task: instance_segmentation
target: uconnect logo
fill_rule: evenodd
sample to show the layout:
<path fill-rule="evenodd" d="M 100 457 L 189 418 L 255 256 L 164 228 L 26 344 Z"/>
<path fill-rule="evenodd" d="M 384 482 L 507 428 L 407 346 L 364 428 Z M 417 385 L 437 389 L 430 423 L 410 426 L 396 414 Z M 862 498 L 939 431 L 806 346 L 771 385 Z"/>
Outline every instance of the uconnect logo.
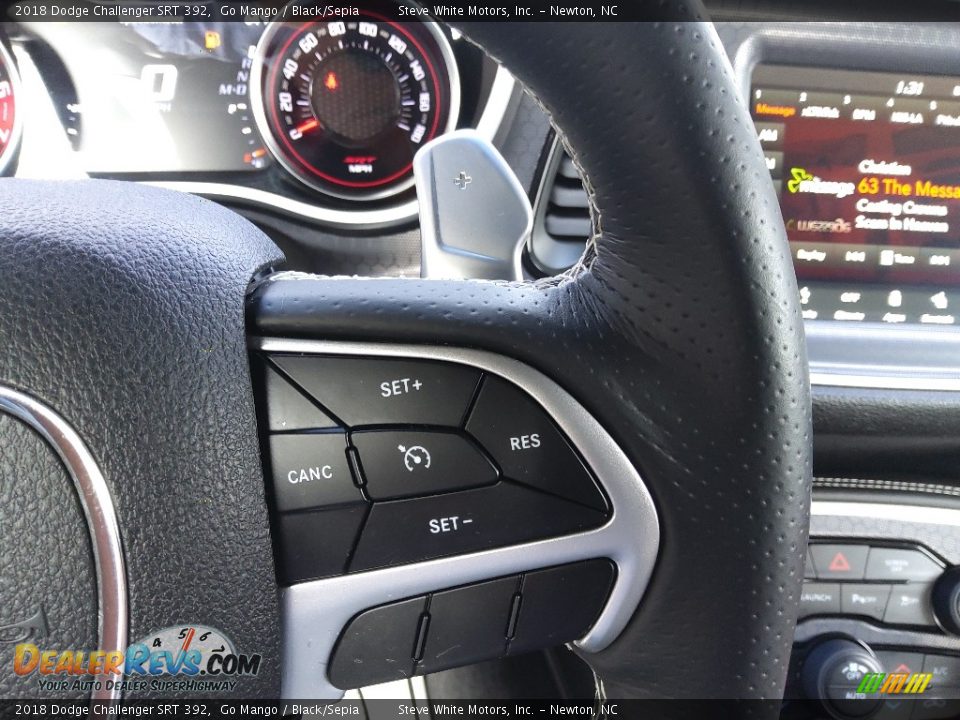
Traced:
<path fill-rule="evenodd" d="M 803 168 L 793 167 L 791 171 L 791 178 L 786 183 L 789 193 L 807 193 L 829 195 L 842 199 L 851 195 L 855 192 L 856 187 L 853 182 L 828 181 L 815 176 Z"/>
<path fill-rule="evenodd" d="M 857 689 L 857 693 L 872 694 L 921 694 L 926 690 L 933 675 L 929 673 L 868 673 L 862 679 Z"/>

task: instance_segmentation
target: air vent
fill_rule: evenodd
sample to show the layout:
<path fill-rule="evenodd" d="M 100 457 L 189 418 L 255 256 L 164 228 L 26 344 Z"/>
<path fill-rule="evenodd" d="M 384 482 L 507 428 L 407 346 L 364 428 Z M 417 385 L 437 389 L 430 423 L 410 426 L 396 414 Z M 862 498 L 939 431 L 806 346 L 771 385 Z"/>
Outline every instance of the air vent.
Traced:
<path fill-rule="evenodd" d="M 548 275 L 564 271 L 576 263 L 582 255 L 592 228 L 587 195 L 577 168 L 560 143 L 555 141 L 547 162 L 536 201 L 534 225 L 531 237 L 530 257 L 538 269 Z"/>

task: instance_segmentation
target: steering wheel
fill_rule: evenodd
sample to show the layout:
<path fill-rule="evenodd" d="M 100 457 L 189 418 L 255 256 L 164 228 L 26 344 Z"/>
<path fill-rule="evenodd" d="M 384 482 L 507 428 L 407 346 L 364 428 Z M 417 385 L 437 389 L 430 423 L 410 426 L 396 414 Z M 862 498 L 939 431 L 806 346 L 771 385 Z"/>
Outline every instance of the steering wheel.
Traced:
<path fill-rule="evenodd" d="M 268 238 L 239 216 L 206 200 L 128 183 L 0 180 L 0 463 L 5 481 L 1 510 L 3 623 L 38 617 L 22 635 L 42 648 L 120 648 L 169 628 L 215 629 L 242 651 L 261 654 L 260 670 L 237 684 L 234 695 L 277 698 L 283 673 L 282 616 L 250 369 L 251 337 L 375 344 L 382 355 L 395 346 L 481 353 L 547 379 L 585 411 L 635 469 L 654 502 L 659 541 L 641 599 L 604 647 L 579 647 L 610 698 L 781 698 L 799 599 L 808 522 L 811 464 L 811 419 L 802 323 L 784 230 L 763 158 L 720 43 L 695 2 L 649 3 L 651 23 L 473 23 L 461 30 L 521 79 L 561 129 L 589 190 L 598 231 L 578 269 L 557 279 L 526 283 L 336 278 L 277 272 L 284 258 Z M 36 685 L 5 672 L 0 694 L 32 696 Z M 623 558 L 652 551 L 637 544 L 645 528 L 621 534 Z M 11 668 L 13 645 L 0 643 L 3 667 Z M 150 695 L 150 689 L 128 687 L 126 697 Z"/>

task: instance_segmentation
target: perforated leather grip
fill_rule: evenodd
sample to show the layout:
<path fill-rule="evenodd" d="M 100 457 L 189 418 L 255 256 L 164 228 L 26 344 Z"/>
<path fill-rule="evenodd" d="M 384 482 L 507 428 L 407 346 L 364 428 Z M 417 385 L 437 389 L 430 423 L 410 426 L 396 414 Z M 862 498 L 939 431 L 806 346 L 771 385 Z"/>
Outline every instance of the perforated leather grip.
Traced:
<path fill-rule="evenodd" d="M 573 277 L 527 285 L 482 283 L 277 277 L 259 288 L 250 305 L 252 324 L 261 335 L 461 345 L 495 351 L 523 361 L 558 381 L 600 420 L 632 459 L 653 492 L 662 522 L 661 556 L 645 598 L 631 625 L 609 649 L 587 657 L 611 697 L 780 698 L 798 604 L 807 529 L 810 479 L 810 408 L 802 325 L 782 222 L 759 146 L 718 39 L 709 25 L 680 21 L 639 24 L 466 24 L 462 30 L 506 64 L 532 90 L 562 130 L 585 177 L 601 232 L 589 249 L 584 268 Z M 696 20 L 697 7 L 683 3 L 649 3 L 651 16 Z"/>

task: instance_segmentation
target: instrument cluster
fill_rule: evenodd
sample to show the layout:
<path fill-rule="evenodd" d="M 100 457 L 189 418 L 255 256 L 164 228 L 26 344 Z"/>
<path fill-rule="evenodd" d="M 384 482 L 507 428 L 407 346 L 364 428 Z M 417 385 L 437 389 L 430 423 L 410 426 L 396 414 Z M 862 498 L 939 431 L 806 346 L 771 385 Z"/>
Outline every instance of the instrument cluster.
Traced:
<path fill-rule="evenodd" d="M 12 164 L 18 148 L 20 125 L 20 116 L 17 110 L 17 101 L 19 94 L 19 81 L 17 71 L 9 52 L 0 43 L 0 176 Z"/>
<path fill-rule="evenodd" d="M 341 225 L 383 225 L 416 217 L 411 160 L 419 148 L 443 133 L 461 127 L 475 127 L 493 137 L 515 90 L 512 78 L 483 53 L 449 29 L 429 21 L 397 22 L 379 11 L 361 7 L 356 15 L 326 20 L 297 14 L 297 21 L 119 22 L 24 22 L 7 24 L 0 46 L 0 172 L 15 174 L 21 123 L 29 134 L 32 120 L 21 110 L 17 64 L 31 66 L 55 115 L 69 158 L 49 157 L 41 163 L 52 170 L 66 163 L 85 176 L 147 182 Z"/>

